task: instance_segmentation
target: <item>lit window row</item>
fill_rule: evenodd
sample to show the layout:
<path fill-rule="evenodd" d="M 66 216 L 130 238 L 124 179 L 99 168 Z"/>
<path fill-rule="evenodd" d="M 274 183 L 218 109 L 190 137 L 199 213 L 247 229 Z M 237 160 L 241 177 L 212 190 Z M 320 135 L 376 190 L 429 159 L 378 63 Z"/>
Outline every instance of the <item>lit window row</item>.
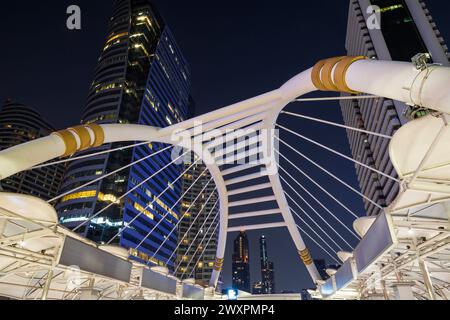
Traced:
<path fill-rule="evenodd" d="M 117 204 L 120 204 L 120 201 L 115 195 L 111 194 L 104 194 L 100 192 L 98 196 L 98 199 L 101 201 L 105 202 L 109 202 Z"/>
<path fill-rule="evenodd" d="M 114 113 L 109 114 L 101 115 L 91 120 L 87 121 L 83 121 L 84 124 L 90 124 L 95 123 L 100 121 L 104 121 L 115 120 L 116 118 L 116 114 Z"/>
<path fill-rule="evenodd" d="M 109 39 L 107 41 L 105 46 L 103 50 L 105 51 L 109 48 L 121 42 L 122 42 L 123 38 L 124 37 L 128 35 L 128 32 L 126 32 L 119 34 L 115 35 L 111 35 Z"/>
<path fill-rule="evenodd" d="M 96 88 L 96 93 L 103 92 L 101 91 L 109 90 L 117 88 L 122 88 L 123 86 L 123 84 L 119 83 L 112 83 L 103 86 L 97 89 Z"/>
<path fill-rule="evenodd" d="M 382 14 L 383 13 L 390 11 L 393 11 L 398 9 L 403 8 L 403 5 L 399 4 L 398 5 L 394 5 L 382 8 L 379 10 Z"/>
<path fill-rule="evenodd" d="M 134 44 L 133 47 L 134 49 L 138 49 L 142 50 L 147 57 L 150 56 L 149 52 L 147 50 L 144 46 L 143 44 Z"/>
<path fill-rule="evenodd" d="M 109 37 L 106 43 L 108 44 L 114 41 L 115 40 L 128 35 L 128 32 L 125 32 L 115 35 L 114 34 Z"/>
<path fill-rule="evenodd" d="M 134 207 L 137 211 L 142 213 L 144 214 L 152 220 L 154 220 L 154 216 L 151 212 L 147 210 L 139 204 L 138 203 L 134 203 Z"/>
<path fill-rule="evenodd" d="M 91 198 L 96 197 L 97 193 L 97 191 L 95 190 L 90 190 L 92 191 L 87 191 L 79 192 L 67 195 L 63 197 L 62 202 L 64 202 L 81 199 Z"/>
<path fill-rule="evenodd" d="M 155 203 L 157 204 L 163 209 L 167 212 L 173 217 L 178 220 L 179 217 L 178 216 L 173 210 L 174 209 L 169 208 L 162 200 L 155 196 L 148 190 L 146 190 L 146 194 L 150 197 L 153 197 L 153 202 L 151 203 Z"/>
<path fill-rule="evenodd" d="M 153 258 L 146 254 L 142 252 L 135 249 L 130 249 L 130 255 L 138 258 L 146 262 L 150 262 L 154 264 L 159 266 L 166 267 L 167 265 L 163 262 L 157 259 Z"/>

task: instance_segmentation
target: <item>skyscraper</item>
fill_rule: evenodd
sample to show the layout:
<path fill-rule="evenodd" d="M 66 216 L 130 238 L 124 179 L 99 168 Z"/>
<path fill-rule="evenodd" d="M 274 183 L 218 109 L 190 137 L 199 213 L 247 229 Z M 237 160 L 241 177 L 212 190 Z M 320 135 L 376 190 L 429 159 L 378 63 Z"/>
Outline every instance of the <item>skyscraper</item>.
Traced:
<path fill-rule="evenodd" d="M 232 262 L 232 276 L 233 288 L 250 293 L 251 285 L 250 280 L 249 257 L 249 244 L 247 235 L 245 232 L 241 232 L 238 236 L 234 241 L 234 248 Z"/>
<path fill-rule="evenodd" d="M 374 59 L 386 60 L 409 61 L 418 53 L 430 53 L 432 57 L 432 62 L 450 66 L 448 49 L 423 0 L 351 0 L 350 4 L 346 45 L 347 54 L 353 56 L 362 55 Z M 397 101 L 378 99 L 341 101 L 341 105 L 344 121 L 346 125 L 391 136 L 403 125 L 411 119 L 412 114 L 417 110 Z M 389 140 L 353 131 L 348 131 L 348 137 L 353 157 L 357 160 L 395 178 L 397 174 L 389 158 Z M 394 181 L 360 166 L 355 166 L 362 193 L 374 202 L 365 200 L 365 208 L 368 215 L 377 215 L 382 211 L 375 204 L 385 207 L 392 203 L 398 193 L 398 184 Z M 375 13 L 380 15 L 379 28 L 374 23 L 374 15 L 372 6 L 378 6 Z"/>
<path fill-rule="evenodd" d="M 217 231 L 216 227 L 220 221 L 218 217 L 219 208 L 218 199 L 218 195 L 215 191 L 215 185 L 209 172 L 204 164 L 198 164 L 190 168 L 191 164 L 185 165 L 187 171 L 183 179 L 183 199 L 181 209 L 181 215 L 185 217 L 180 224 L 178 229 L 179 233 L 179 248 L 177 254 L 177 265 L 180 264 L 180 268 L 176 275 L 179 279 L 184 279 L 191 275 L 201 284 L 208 285 L 212 275 L 217 249 Z M 211 240 L 208 245 L 209 238 Z"/>
<path fill-rule="evenodd" d="M 142 184 L 147 178 L 171 162 L 171 150 L 166 151 L 75 192 L 70 191 L 86 183 L 141 159 L 167 146 L 155 143 L 76 161 L 70 164 L 62 186 L 61 193 L 69 192 L 57 207 L 61 223 L 70 228 L 79 227 L 85 223 L 77 232 L 97 242 L 106 243 L 112 240 L 130 250 L 131 255 L 142 261 L 173 268 L 173 261 L 168 261 L 177 245 L 177 234 L 176 230 L 165 240 L 179 219 L 179 207 L 176 203 L 181 194 L 182 180 L 173 183 L 181 173 L 182 166 L 173 165 L 165 169 L 153 179 Z M 141 124 L 159 127 L 165 127 L 184 120 L 189 116 L 190 96 L 190 69 L 170 30 L 149 0 L 115 0 L 113 7 L 113 15 L 110 21 L 107 40 L 100 55 L 82 119 L 83 124 L 102 123 Z M 99 147 L 95 152 L 120 148 L 130 144 L 118 143 Z M 118 237 L 113 237 L 140 213 L 139 218 Z M 169 213 L 152 234 L 147 234 Z M 98 213 L 102 212 L 88 223 L 87 219 Z M 162 197 L 157 196 L 169 187 Z M 124 197 L 132 189 L 136 190 Z"/>
<path fill-rule="evenodd" d="M 43 119 L 41 115 L 30 107 L 17 103 L 11 101 L 7 101 L 0 110 L 0 151 L 35 139 L 47 136 L 56 130 Z M 55 165 L 28 171 L 17 174 L 1 181 L 0 186 L 3 191 L 31 195 L 46 200 L 50 200 L 56 196 L 64 174 L 64 165 Z"/>
<path fill-rule="evenodd" d="M 267 244 L 267 240 L 264 235 L 260 237 L 260 248 L 261 270 L 262 288 L 263 294 L 275 294 L 275 289 L 274 268 L 274 264 L 268 260 Z"/>

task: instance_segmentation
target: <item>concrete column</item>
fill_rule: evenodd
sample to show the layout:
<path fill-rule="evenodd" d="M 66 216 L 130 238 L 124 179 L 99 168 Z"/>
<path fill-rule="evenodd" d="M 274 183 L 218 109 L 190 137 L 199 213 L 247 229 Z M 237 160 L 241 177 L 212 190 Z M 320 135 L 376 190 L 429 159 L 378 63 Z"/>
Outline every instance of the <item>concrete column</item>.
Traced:
<path fill-rule="evenodd" d="M 419 267 L 420 267 L 423 278 L 430 300 L 436 300 L 436 295 L 431 279 L 428 269 L 428 267 L 426 263 L 423 259 L 419 258 Z"/>
<path fill-rule="evenodd" d="M 412 288 L 413 288 L 414 284 L 415 283 L 407 282 L 398 282 L 393 285 L 393 287 L 395 296 L 395 300 L 410 300 L 408 301 L 415 300 L 415 299 Z"/>

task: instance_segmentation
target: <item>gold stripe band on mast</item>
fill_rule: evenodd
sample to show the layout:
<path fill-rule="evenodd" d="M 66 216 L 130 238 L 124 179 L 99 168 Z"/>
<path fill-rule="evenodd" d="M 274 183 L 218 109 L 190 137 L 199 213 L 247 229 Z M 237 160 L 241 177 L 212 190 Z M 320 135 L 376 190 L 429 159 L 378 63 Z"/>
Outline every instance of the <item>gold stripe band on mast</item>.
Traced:
<path fill-rule="evenodd" d="M 346 82 L 346 78 L 347 72 L 349 68 L 354 62 L 367 59 L 367 57 L 363 56 L 357 56 L 355 57 L 346 57 L 338 62 L 335 69 L 333 80 L 339 92 L 340 91 L 355 94 L 359 93 L 349 88 L 349 87 Z"/>
<path fill-rule="evenodd" d="M 303 249 L 305 250 L 299 251 L 299 253 L 300 257 L 305 265 L 308 266 L 312 264 L 313 262 L 313 260 L 309 250 L 307 249 Z"/>
<path fill-rule="evenodd" d="M 56 135 L 62 139 L 65 145 L 65 153 L 61 156 L 63 157 L 67 157 L 72 155 L 76 152 L 78 148 L 77 141 L 74 135 L 71 131 L 67 130 L 64 130 L 53 133 L 53 135 Z"/>
<path fill-rule="evenodd" d="M 62 157 L 67 157 L 71 156 L 77 152 L 87 150 L 91 148 L 99 147 L 104 144 L 105 138 L 105 134 L 103 129 L 100 125 L 96 124 L 91 124 L 86 126 L 78 126 L 74 127 L 64 130 L 52 133 L 62 139 L 65 145 L 65 151 Z M 90 132 L 92 132 L 92 136 Z"/>
<path fill-rule="evenodd" d="M 218 272 L 222 271 L 224 263 L 224 259 L 222 258 L 216 258 L 216 260 L 214 266 L 214 270 Z"/>
<path fill-rule="evenodd" d="M 83 126 L 76 126 L 78 127 L 74 127 L 67 129 L 77 134 L 80 139 L 80 146 L 77 150 L 82 151 L 88 149 L 91 145 L 91 136 L 87 128 Z"/>
<path fill-rule="evenodd" d="M 356 94 L 360 92 L 358 92 L 351 89 L 346 82 L 346 77 L 348 70 L 353 63 L 360 60 L 369 59 L 364 56 L 340 56 L 342 57 L 337 57 L 321 60 L 314 65 L 311 75 L 311 79 L 314 85 L 318 90 L 325 91 L 332 91 L 349 93 Z"/>

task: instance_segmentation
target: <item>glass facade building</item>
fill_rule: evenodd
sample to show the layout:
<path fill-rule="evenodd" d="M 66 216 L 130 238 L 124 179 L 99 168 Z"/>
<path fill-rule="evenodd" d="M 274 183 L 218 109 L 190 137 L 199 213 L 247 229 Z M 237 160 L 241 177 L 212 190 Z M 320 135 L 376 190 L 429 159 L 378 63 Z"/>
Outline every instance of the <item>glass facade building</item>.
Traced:
<path fill-rule="evenodd" d="M 195 165 L 191 168 L 191 164 L 185 164 L 185 171 L 188 170 L 184 176 L 183 181 L 183 194 L 185 194 L 182 201 L 181 214 L 184 217 L 178 228 L 179 246 L 177 254 L 177 265 L 181 264 L 176 276 L 181 279 L 186 279 L 190 274 L 199 284 L 207 286 L 211 278 L 215 261 L 218 240 L 217 225 L 221 220 L 218 216 L 219 210 L 218 195 L 215 189 L 215 184 L 209 172 L 204 164 L 199 164 Z"/>
<path fill-rule="evenodd" d="M 140 124 L 158 127 L 166 127 L 190 118 L 190 69 L 170 30 L 149 0 L 115 0 L 113 7 L 113 15 L 109 23 L 108 36 L 98 62 L 82 119 L 82 124 L 99 123 Z M 129 249 L 132 256 L 141 261 L 156 265 L 173 267 L 173 261 L 168 261 L 177 245 L 177 230 L 166 239 L 179 219 L 179 207 L 176 203 L 181 195 L 182 181 L 174 182 L 181 173 L 182 165 L 171 165 L 153 179 L 143 183 L 149 177 L 170 163 L 172 150 L 170 149 L 64 197 L 57 207 L 61 223 L 72 229 L 86 223 L 77 231 L 84 236 L 99 243 L 113 242 Z M 72 162 L 69 166 L 60 193 L 65 193 L 99 177 L 119 169 L 167 147 L 161 144 L 151 143 L 137 147 Z M 117 143 L 103 146 L 91 152 L 105 151 L 131 145 L 124 143 Z M 121 236 L 114 239 L 114 235 L 127 226 Z M 128 224 L 136 215 L 141 215 L 132 225 Z M 87 224 L 86 220 L 98 213 L 102 212 Z M 162 220 L 152 235 L 147 234 Z M 168 188 L 159 199 L 160 194 Z"/>
<path fill-rule="evenodd" d="M 417 53 L 431 53 L 432 61 L 449 67 L 449 51 L 424 1 L 417 0 L 350 0 L 346 45 L 347 54 L 353 56 L 364 55 L 371 59 L 405 61 L 410 62 Z M 397 101 L 381 99 L 375 99 L 342 101 L 341 106 L 344 122 L 348 126 L 392 136 L 403 125 L 422 112 Z M 348 138 L 353 158 L 386 174 L 395 178 L 397 174 L 389 157 L 389 140 L 359 132 L 348 131 Z M 386 177 L 361 166 L 356 166 L 356 172 L 362 193 L 372 201 L 364 200 L 366 214 L 374 217 L 383 211 L 379 208 L 389 206 L 396 197 L 399 190 L 399 185 Z M 374 17 L 370 13 L 369 6 L 378 6 L 377 13 L 380 17 L 379 28 L 374 28 L 367 23 Z"/>
<path fill-rule="evenodd" d="M 47 136 L 56 130 L 44 120 L 40 114 L 30 107 L 17 103 L 11 101 L 7 101 L 0 110 L 0 150 L 7 149 L 20 144 Z M 50 200 L 57 196 L 58 190 L 64 174 L 64 165 L 60 164 L 19 173 L 0 182 L 0 190 L 7 192 L 25 194 L 34 196 L 44 200 Z"/>

